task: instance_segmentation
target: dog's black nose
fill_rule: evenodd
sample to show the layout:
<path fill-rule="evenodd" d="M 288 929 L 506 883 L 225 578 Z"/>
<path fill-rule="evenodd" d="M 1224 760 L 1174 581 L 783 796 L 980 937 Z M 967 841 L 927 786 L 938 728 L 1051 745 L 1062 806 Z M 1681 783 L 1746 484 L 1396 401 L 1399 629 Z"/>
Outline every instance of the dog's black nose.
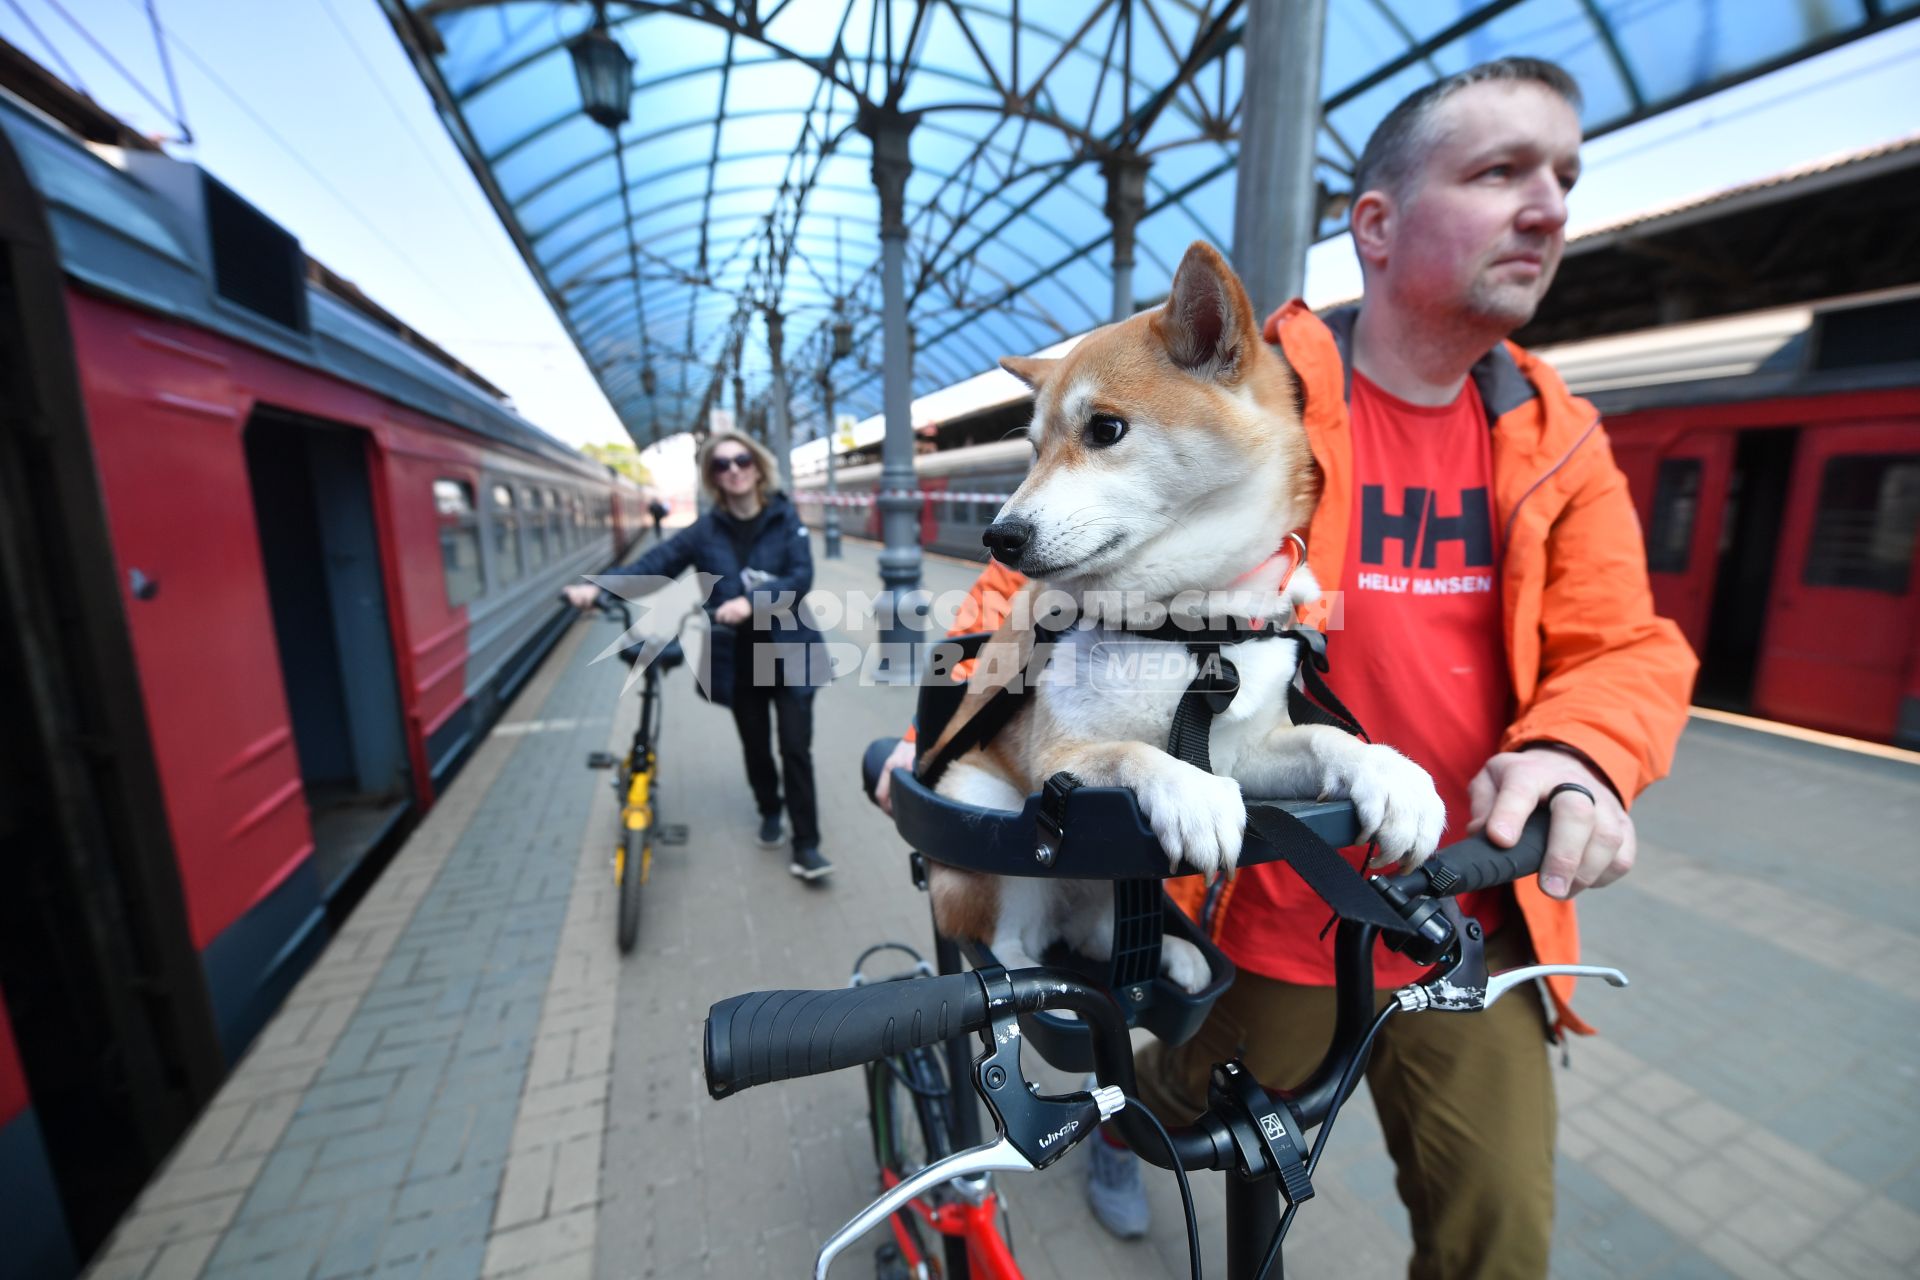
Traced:
<path fill-rule="evenodd" d="M 983 542 L 994 558 L 1010 566 L 1015 565 L 1026 546 L 1032 539 L 1034 528 L 1030 522 L 1017 518 L 1003 518 L 990 525 L 983 534 Z"/>

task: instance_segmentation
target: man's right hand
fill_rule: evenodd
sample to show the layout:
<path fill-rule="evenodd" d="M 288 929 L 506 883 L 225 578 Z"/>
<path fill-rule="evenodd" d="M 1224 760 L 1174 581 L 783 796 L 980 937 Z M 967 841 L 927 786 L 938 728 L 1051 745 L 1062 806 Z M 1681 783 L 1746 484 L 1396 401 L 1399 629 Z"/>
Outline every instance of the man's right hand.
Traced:
<path fill-rule="evenodd" d="M 888 815 L 892 816 L 891 795 L 891 773 L 896 768 L 912 769 L 916 759 L 916 742 L 903 739 L 895 747 L 884 764 L 875 788 L 874 798 L 879 807 Z"/>
<path fill-rule="evenodd" d="M 601 588 L 590 583 L 578 583 L 564 586 L 562 592 L 567 602 L 582 610 L 593 607 L 600 596 Z"/>

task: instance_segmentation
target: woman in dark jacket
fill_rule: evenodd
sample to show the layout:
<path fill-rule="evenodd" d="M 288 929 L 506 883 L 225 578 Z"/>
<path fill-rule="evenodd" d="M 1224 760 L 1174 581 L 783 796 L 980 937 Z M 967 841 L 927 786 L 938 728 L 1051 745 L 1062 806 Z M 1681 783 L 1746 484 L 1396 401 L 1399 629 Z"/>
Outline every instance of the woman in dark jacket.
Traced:
<path fill-rule="evenodd" d="M 713 504 L 696 522 L 613 574 L 675 577 L 689 568 L 717 577 L 708 599 L 712 620 L 706 693 L 714 702 L 730 706 L 743 747 L 748 777 L 761 818 L 759 838 L 763 848 L 782 844 L 781 773 L 785 780 L 785 805 L 792 824 L 792 874 L 811 881 L 832 871 L 821 852 L 810 750 L 813 688 L 828 679 L 820 633 L 807 621 L 799 601 L 812 587 L 810 536 L 789 499 L 776 489 L 776 461 L 762 445 L 736 432 L 720 432 L 707 441 L 699 453 L 701 482 Z M 585 608 L 597 597 L 596 586 L 568 587 L 568 598 Z M 769 745 L 771 721 L 777 712 L 780 769 Z"/>

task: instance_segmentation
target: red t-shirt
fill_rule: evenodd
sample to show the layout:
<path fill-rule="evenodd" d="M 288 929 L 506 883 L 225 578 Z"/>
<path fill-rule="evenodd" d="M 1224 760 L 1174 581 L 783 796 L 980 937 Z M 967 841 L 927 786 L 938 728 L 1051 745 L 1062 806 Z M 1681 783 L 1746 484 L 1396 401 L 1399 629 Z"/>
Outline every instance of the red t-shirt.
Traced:
<path fill-rule="evenodd" d="M 1431 773 L 1448 815 L 1443 844 L 1462 838 L 1469 816 L 1468 783 L 1495 750 L 1512 713 L 1496 572 L 1499 551 L 1492 499 L 1491 439 L 1482 403 L 1470 379 L 1451 405 L 1427 408 L 1399 400 L 1354 372 L 1350 405 L 1355 481 L 1343 596 L 1343 627 L 1329 632 L 1330 685 L 1372 737 L 1406 755 Z M 1282 981 L 1314 985 L 1334 984 L 1331 910 L 1285 864 L 1267 864 L 1240 873 L 1219 943 L 1238 966 Z M 1514 911 L 1509 889 L 1461 896 L 1461 908 L 1492 932 Z M 1375 968 L 1380 987 L 1404 985 L 1424 970 L 1383 947 Z M 1358 866 L 1364 850 L 1347 850 Z"/>

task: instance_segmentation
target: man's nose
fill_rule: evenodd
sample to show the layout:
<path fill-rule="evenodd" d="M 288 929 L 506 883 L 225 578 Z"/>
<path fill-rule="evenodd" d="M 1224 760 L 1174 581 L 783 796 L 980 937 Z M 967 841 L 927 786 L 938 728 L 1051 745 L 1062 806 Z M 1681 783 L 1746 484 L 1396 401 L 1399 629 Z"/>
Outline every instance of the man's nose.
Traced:
<path fill-rule="evenodd" d="M 1563 228 L 1568 219 L 1567 193 L 1554 174 L 1546 174 L 1536 180 L 1523 207 L 1519 221 L 1520 229 L 1551 234 Z"/>
<path fill-rule="evenodd" d="M 1014 566 L 1034 534 L 1034 526 L 1027 520 L 1015 517 L 998 519 L 983 532 L 983 542 L 994 558 L 1010 566 Z"/>

